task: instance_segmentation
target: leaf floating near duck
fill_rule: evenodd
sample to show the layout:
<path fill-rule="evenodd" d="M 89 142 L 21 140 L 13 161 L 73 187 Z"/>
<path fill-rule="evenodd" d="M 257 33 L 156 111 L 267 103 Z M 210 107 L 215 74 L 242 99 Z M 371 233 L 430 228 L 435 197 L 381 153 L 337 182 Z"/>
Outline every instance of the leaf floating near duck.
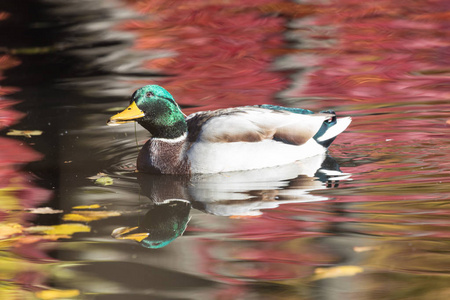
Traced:
<path fill-rule="evenodd" d="M 23 136 L 29 138 L 30 138 L 33 136 L 38 136 L 42 134 L 43 132 L 39 130 L 20 130 L 10 129 L 7 135 L 12 136 Z"/>
<path fill-rule="evenodd" d="M 303 109 L 268 105 L 248 106 L 195 113 L 186 117 L 169 92 L 157 85 L 149 85 L 134 91 L 129 105 L 125 110 L 111 117 L 107 124 L 116 125 L 136 121 L 153 135 L 141 149 L 137 161 L 137 168 L 140 172 L 166 174 L 215 173 L 257 169 L 283 165 L 324 153 L 337 136 L 347 128 L 351 122 L 350 117 L 338 118 L 333 111 L 325 111 L 318 113 Z"/>
<path fill-rule="evenodd" d="M 107 176 L 108 177 L 101 177 L 95 180 L 95 184 L 100 185 L 106 186 L 108 185 L 112 185 L 114 182 L 112 178 Z"/>

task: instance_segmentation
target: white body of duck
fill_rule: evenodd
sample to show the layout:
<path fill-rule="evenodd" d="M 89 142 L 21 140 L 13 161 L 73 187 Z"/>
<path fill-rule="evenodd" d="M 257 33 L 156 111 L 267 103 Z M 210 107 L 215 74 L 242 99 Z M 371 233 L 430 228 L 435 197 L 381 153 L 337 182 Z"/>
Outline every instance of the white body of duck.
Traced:
<path fill-rule="evenodd" d="M 153 134 L 140 151 L 137 162 L 137 167 L 140 172 L 171 174 L 214 173 L 256 169 L 288 164 L 309 157 L 325 153 L 329 145 L 339 133 L 343 132 L 351 122 L 351 118 L 336 118 L 334 111 L 315 114 L 307 110 L 267 105 L 242 107 L 195 113 L 185 118 L 169 93 L 158 86 L 147 86 L 135 92 L 131 104 L 127 109 L 111 118 L 109 124 L 121 123 L 136 120 Z M 156 110 L 160 110 L 164 117 L 151 123 L 159 113 L 148 110 Z M 161 108 L 161 102 L 167 102 L 168 108 Z M 177 126 L 178 130 L 161 128 Z M 149 105 L 149 101 L 159 102 L 159 104 Z M 164 120 L 171 124 L 166 126 Z M 178 117 L 173 117 L 174 112 Z M 130 117 L 129 111 L 133 111 Z"/>

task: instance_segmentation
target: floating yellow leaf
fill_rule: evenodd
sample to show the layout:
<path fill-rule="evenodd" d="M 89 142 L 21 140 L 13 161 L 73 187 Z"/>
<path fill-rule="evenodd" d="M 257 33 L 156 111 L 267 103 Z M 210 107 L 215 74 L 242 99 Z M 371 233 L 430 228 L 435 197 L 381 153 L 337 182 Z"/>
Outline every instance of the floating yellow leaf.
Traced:
<path fill-rule="evenodd" d="M 33 233 L 41 233 L 49 235 L 73 235 L 74 233 L 81 232 L 90 232 L 91 228 L 89 226 L 82 224 L 76 223 L 70 224 L 63 224 L 51 226 L 36 226 L 27 228 L 27 231 Z"/>
<path fill-rule="evenodd" d="M 31 136 L 38 136 L 42 134 L 42 131 L 38 130 L 20 130 L 10 129 L 7 135 L 14 136 L 24 136 L 28 138 L 31 138 Z"/>
<path fill-rule="evenodd" d="M 73 209 L 97 209 L 101 207 L 99 204 L 91 204 L 93 205 L 88 205 L 74 206 Z"/>
<path fill-rule="evenodd" d="M 89 222 L 115 216 L 119 216 L 122 215 L 118 212 L 112 211 L 75 211 L 75 212 L 68 214 L 64 215 L 63 218 L 64 221 Z"/>
<path fill-rule="evenodd" d="M 336 266 L 338 267 L 324 268 L 318 268 L 315 270 L 315 274 L 313 278 L 313 280 L 319 280 L 329 278 L 331 278 L 349 276 L 353 276 L 356 274 L 363 272 L 363 268 L 358 266 Z"/>
<path fill-rule="evenodd" d="M 51 290 L 44 290 L 36 292 L 35 295 L 37 298 L 45 300 L 59 299 L 70 298 L 76 297 L 80 295 L 80 291 L 75 289 L 67 290 L 58 290 L 55 289 Z"/>
<path fill-rule="evenodd" d="M 98 178 L 95 182 L 96 184 L 101 185 L 107 186 L 108 185 L 112 185 L 113 183 L 113 179 L 110 177 L 100 177 L 102 178 Z"/>
<path fill-rule="evenodd" d="M 53 228 L 50 230 L 45 231 L 46 234 L 53 235 L 73 235 L 74 233 L 81 232 L 90 232 L 91 230 L 92 229 L 88 226 L 83 224 L 62 224 L 58 225 L 52 226 Z"/>
<path fill-rule="evenodd" d="M 31 213 L 38 214 L 56 214 L 64 212 L 61 210 L 55 210 L 49 207 L 41 207 L 39 208 L 35 208 L 27 210 Z"/>

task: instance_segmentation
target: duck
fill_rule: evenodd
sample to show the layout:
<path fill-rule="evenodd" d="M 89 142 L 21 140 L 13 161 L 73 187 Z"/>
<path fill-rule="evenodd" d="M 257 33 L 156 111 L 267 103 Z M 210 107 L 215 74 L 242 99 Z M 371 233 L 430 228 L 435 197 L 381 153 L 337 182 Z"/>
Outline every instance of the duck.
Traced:
<path fill-rule="evenodd" d="M 167 90 L 157 85 L 148 85 L 138 89 L 132 94 L 129 107 L 109 118 L 106 124 L 113 126 L 136 121 L 152 135 L 139 151 L 136 167 L 138 172 L 158 174 L 205 174 L 252 170 L 291 164 L 318 155 L 324 155 L 336 136 L 344 131 L 352 121 L 350 117 L 337 118 L 335 112 L 330 110 L 315 113 L 307 109 L 286 107 L 266 104 L 227 108 L 209 111 L 202 111 L 186 116 Z"/>

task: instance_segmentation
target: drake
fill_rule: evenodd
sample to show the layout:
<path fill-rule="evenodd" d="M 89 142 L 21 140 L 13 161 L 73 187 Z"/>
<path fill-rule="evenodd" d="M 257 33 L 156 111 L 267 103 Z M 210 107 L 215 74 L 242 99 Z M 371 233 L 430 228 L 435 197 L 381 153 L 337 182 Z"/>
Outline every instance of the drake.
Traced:
<path fill-rule="evenodd" d="M 256 169 L 288 164 L 312 156 L 325 153 L 328 147 L 339 133 L 343 132 L 351 122 L 351 118 L 347 117 L 338 119 L 333 111 L 314 113 L 309 110 L 268 105 L 249 106 L 198 112 L 185 117 L 172 95 L 162 87 L 155 85 L 148 85 L 135 91 L 131 98 L 130 105 L 123 111 L 111 117 L 107 124 L 114 125 L 135 121 L 149 131 L 152 135 L 139 152 L 137 163 L 138 171 L 147 173 L 178 174 L 213 173 Z"/>

